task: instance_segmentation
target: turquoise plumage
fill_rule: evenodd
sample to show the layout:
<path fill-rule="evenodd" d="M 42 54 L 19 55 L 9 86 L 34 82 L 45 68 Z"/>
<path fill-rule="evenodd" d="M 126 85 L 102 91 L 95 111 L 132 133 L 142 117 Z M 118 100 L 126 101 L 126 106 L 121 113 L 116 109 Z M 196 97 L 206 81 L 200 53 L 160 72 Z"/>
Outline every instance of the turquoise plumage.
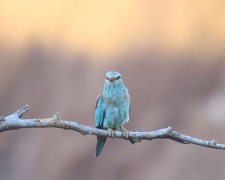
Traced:
<path fill-rule="evenodd" d="M 129 121 L 130 99 L 129 93 L 122 80 L 121 75 L 120 73 L 112 71 L 113 72 L 107 72 L 106 75 L 104 86 L 103 93 L 99 95 L 96 105 L 95 110 L 95 123 L 97 128 L 102 129 L 107 129 L 109 132 L 109 136 L 113 137 L 114 133 L 114 129 L 115 131 L 120 126 L 121 130 L 125 132 L 126 136 L 127 139 L 129 134 L 129 133 L 125 128 L 124 130 L 123 125 Z M 106 141 L 107 137 L 99 136 L 97 136 L 97 143 L 94 155 L 95 157 L 99 156 L 103 148 Z"/>

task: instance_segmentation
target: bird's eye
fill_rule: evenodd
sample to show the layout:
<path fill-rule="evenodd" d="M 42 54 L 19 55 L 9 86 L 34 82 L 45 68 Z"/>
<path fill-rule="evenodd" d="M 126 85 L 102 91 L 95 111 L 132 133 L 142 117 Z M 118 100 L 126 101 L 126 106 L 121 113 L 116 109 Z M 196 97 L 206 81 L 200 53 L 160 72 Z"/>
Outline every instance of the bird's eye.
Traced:
<path fill-rule="evenodd" d="M 120 76 L 118 76 L 114 79 L 118 80 L 122 77 Z"/>
<path fill-rule="evenodd" d="M 109 80 L 108 76 L 107 78 L 106 76 L 106 80 Z"/>

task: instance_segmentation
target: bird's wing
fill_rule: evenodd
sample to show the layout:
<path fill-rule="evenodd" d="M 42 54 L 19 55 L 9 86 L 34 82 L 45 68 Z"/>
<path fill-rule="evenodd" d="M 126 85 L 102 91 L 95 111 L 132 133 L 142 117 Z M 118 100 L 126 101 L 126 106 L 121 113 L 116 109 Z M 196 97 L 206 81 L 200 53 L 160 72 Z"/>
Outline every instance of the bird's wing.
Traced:
<path fill-rule="evenodd" d="M 95 108 L 95 121 L 96 127 L 101 129 L 103 128 L 103 124 L 105 113 L 103 105 L 104 101 L 102 94 L 101 93 L 98 97 Z"/>

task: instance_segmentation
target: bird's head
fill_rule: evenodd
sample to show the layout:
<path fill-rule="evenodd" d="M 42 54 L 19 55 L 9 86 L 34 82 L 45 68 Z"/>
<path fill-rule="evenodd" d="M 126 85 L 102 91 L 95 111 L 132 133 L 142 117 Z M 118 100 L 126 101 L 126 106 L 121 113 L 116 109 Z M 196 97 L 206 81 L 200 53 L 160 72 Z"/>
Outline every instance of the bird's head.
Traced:
<path fill-rule="evenodd" d="M 121 74 L 117 72 L 113 71 L 108 72 L 106 74 L 105 83 L 107 83 L 109 85 L 116 85 L 122 83 L 122 81 Z"/>

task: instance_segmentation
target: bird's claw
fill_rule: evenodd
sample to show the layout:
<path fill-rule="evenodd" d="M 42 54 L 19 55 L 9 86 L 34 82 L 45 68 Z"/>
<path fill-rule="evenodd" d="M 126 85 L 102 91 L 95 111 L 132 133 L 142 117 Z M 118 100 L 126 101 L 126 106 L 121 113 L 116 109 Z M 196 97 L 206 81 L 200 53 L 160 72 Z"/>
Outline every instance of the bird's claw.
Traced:
<path fill-rule="evenodd" d="M 120 126 L 122 133 L 125 133 L 126 136 L 125 137 L 127 140 L 129 136 L 129 131 L 127 130 L 122 126 Z"/>
<path fill-rule="evenodd" d="M 108 129 L 109 137 L 113 138 L 114 137 L 114 133 L 115 133 L 113 129 L 109 128 Z"/>

